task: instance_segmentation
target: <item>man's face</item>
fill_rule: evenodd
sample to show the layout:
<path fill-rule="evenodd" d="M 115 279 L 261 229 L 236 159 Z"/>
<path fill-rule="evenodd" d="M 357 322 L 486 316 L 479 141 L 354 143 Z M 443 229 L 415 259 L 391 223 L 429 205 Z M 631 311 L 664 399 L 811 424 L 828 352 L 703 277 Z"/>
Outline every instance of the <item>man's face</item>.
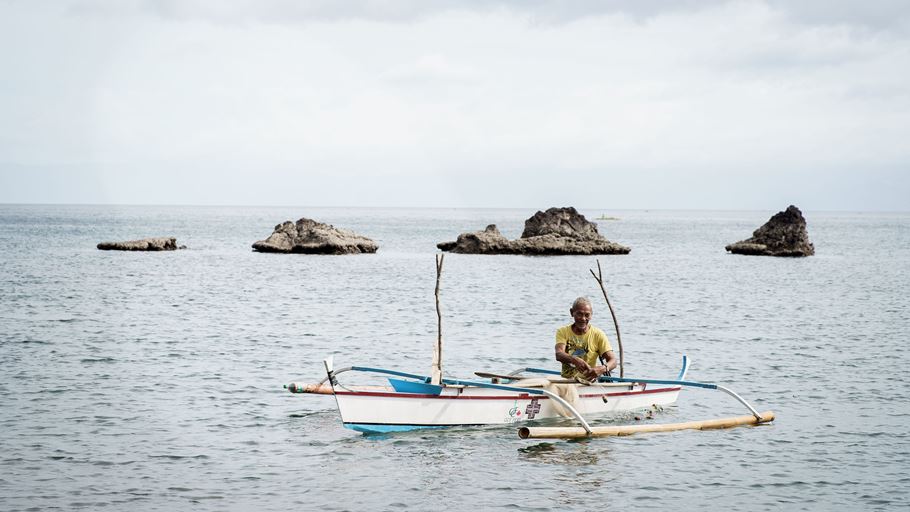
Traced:
<path fill-rule="evenodd" d="M 585 330 L 593 314 L 591 306 L 586 304 L 582 304 L 573 309 L 569 310 L 574 320 L 574 327 L 581 330 Z"/>

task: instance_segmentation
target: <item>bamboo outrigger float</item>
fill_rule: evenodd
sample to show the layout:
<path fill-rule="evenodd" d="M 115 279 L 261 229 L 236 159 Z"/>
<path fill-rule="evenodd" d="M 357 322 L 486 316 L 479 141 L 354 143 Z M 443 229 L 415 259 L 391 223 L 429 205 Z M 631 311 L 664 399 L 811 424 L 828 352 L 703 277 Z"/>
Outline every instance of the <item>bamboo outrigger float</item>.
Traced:
<path fill-rule="evenodd" d="M 316 384 L 291 383 L 285 386 L 291 393 L 333 395 L 344 426 L 365 433 L 385 433 L 427 428 L 459 426 L 520 424 L 545 418 L 574 417 L 580 427 L 544 427 L 522 426 L 519 431 L 520 438 L 578 438 L 690 429 L 725 428 L 740 425 L 767 423 L 775 418 L 771 411 L 760 413 L 734 391 L 720 385 L 685 380 L 690 362 L 684 355 L 682 367 L 674 380 L 601 376 L 595 383 L 563 379 L 557 371 L 534 368 L 523 368 L 507 374 L 475 373 L 489 381 L 444 378 L 442 367 L 442 320 L 439 303 L 439 284 L 444 256 L 437 255 L 436 303 L 438 320 L 438 333 L 430 376 L 372 367 L 353 366 L 336 369 L 332 356 L 324 361 L 326 377 Z M 751 415 L 725 419 L 673 424 L 652 424 L 628 426 L 592 427 L 586 419 L 593 416 L 661 407 L 675 403 L 683 386 L 719 390 L 733 397 L 750 411 Z M 388 378 L 388 385 L 341 385 L 337 376 L 348 372 L 370 373 Z M 606 298 L 609 303 L 601 276 L 594 274 Z M 611 306 L 618 337 L 619 329 Z"/>
<path fill-rule="evenodd" d="M 593 437 L 627 436 L 638 433 L 665 432 L 690 429 L 699 430 L 720 429 L 746 425 L 756 425 L 773 421 L 775 414 L 771 411 L 767 411 L 760 414 L 758 418 L 752 414 L 735 417 L 667 424 L 648 424 L 615 426 L 593 427 L 591 432 L 587 432 L 583 428 L 573 427 L 520 427 L 518 433 L 519 437 L 523 439 L 540 438 L 574 439 L 580 438 Z"/>

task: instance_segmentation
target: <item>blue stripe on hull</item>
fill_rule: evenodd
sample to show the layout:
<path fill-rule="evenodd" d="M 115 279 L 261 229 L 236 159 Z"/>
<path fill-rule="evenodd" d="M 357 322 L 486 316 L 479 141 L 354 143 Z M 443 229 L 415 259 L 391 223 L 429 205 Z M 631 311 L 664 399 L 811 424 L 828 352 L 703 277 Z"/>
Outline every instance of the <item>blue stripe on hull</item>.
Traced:
<path fill-rule="evenodd" d="M 398 379 L 388 378 L 388 380 L 396 392 L 403 393 L 425 394 L 432 395 L 440 395 L 442 391 L 442 386 L 429 384 L 420 382 L 408 381 Z"/>
<path fill-rule="evenodd" d="M 381 424 L 344 423 L 345 427 L 356 431 L 368 434 L 376 434 L 398 432 L 403 432 L 421 429 L 434 429 L 449 428 L 455 426 L 467 426 L 465 425 L 403 425 Z"/>

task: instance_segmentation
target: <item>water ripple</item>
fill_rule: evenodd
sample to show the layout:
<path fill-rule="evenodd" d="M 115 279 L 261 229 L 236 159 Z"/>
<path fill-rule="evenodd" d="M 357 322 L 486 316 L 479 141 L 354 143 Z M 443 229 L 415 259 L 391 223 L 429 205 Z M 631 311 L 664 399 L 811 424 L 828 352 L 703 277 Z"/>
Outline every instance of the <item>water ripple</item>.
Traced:
<path fill-rule="evenodd" d="M 622 212 L 607 235 L 634 248 L 629 256 L 600 258 L 623 331 L 628 375 L 674 376 L 683 352 L 692 358 L 690 378 L 722 383 L 778 416 L 774 425 L 758 428 L 547 442 L 520 440 L 511 426 L 364 436 L 342 428 L 331 397 L 287 394 L 282 384 L 323 379 L 322 358 L 334 354 L 337 365 L 361 364 L 426 374 L 436 333 L 433 287 L 435 243 L 496 221 L 502 231 L 517 236 L 530 212 L 519 210 L 465 210 L 20 206 L 0 205 L 0 239 L 8 240 L 0 272 L 0 401 L 2 438 L 0 509 L 281 510 L 496 510 L 551 511 L 641 507 L 687 510 L 900 510 L 910 498 L 908 431 L 910 388 L 904 366 L 910 337 L 910 215 L 807 213 L 818 255 L 800 261 L 728 256 L 722 246 L 745 237 L 768 217 L 764 212 Z M 595 320 L 612 335 L 612 327 L 589 273 L 595 258 L 483 257 L 447 254 L 442 293 L 447 376 L 552 364 L 552 336 L 575 295 L 595 298 Z M 268 233 L 276 222 L 304 214 L 375 237 L 383 243 L 379 254 L 368 257 L 285 257 L 252 253 L 248 245 Z M 723 393 L 687 388 L 677 403 L 649 419 L 640 413 L 600 419 L 601 424 L 686 421 L 744 414 L 741 406 Z M 93 247 L 101 239 L 136 236 L 148 232 L 174 233 L 192 249 L 168 254 L 104 254 Z"/>

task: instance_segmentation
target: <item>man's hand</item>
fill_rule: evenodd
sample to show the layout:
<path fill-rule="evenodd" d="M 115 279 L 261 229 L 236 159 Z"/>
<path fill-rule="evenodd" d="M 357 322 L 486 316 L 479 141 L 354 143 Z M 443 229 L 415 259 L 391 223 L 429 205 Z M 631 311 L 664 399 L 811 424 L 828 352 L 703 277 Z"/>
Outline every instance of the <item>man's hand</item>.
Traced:
<path fill-rule="evenodd" d="M 607 373 L 607 366 L 596 366 L 594 367 L 589 367 L 588 371 L 584 372 L 583 375 L 586 380 L 593 381 L 597 380 L 597 378 Z"/>
<path fill-rule="evenodd" d="M 586 369 L 582 370 L 582 369 L 579 365 L 578 370 L 585 379 L 586 380 L 595 381 L 599 377 L 607 372 L 607 366 L 588 366 L 587 362 L 585 364 Z"/>
<path fill-rule="evenodd" d="M 590 380 L 589 375 L 594 372 L 594 368 L 588 365 L 584 360 L 580 358 L 576 358 L 575 366 L 580 374 L 586 379 Z"/>

